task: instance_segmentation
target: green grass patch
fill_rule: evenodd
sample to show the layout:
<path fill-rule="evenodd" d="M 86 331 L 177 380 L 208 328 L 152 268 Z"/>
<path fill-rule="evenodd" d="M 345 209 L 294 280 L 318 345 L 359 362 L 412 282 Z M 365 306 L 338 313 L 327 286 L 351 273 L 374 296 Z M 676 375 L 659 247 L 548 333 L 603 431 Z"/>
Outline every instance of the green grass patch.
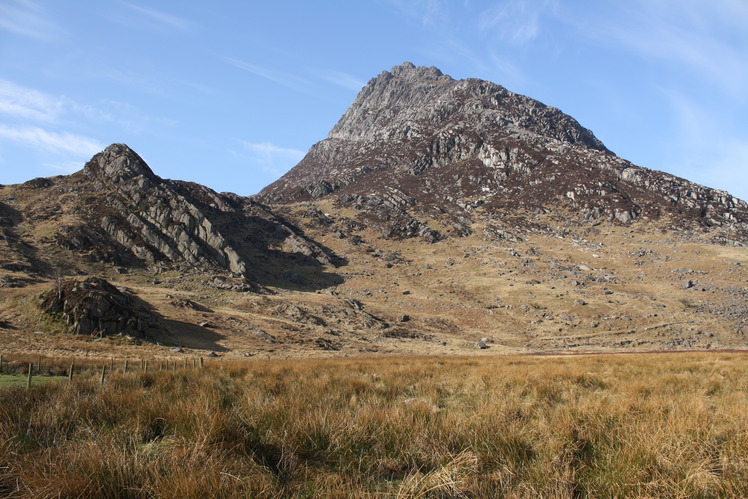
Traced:
<path fill-rule="evenodd" d="M 15 386 L 26 386 L 28 382 L 28 378 L 27 375 L 4 374 L 0 374 L 0 388 Z M 44 375 L 40 376 L 32 376 L 32 385 L 55 382 L 64 381 L 68 380 L 67 376 L 47 376 Z"/>

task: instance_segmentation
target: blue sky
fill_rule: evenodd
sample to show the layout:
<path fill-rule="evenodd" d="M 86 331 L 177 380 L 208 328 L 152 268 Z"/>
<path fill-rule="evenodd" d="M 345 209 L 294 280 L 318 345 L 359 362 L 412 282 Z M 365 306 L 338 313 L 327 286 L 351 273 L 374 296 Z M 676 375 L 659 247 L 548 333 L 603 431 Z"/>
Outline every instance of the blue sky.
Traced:
<path fill-rule="evenodd" d="M 665 171 L 748 198 L 748 3 L 744 0 L 506 0 L 502 1 L 450 0 L 187 1 L 0 0 L 0 183 L 13 184 L 36 177 L 66 174 L 80 169 L 91 156 L 114 141 L 128 143 L 161 177 L 199 182 L 219 191 L 254 194 L 292 167 L 315 142 L 322 140 L 370 78 L 403 62 L 436 67 L 455 78 L 475 77 L 489 80 L 563 110 L 591 130 L 614 152 L 638 165 Z"/>

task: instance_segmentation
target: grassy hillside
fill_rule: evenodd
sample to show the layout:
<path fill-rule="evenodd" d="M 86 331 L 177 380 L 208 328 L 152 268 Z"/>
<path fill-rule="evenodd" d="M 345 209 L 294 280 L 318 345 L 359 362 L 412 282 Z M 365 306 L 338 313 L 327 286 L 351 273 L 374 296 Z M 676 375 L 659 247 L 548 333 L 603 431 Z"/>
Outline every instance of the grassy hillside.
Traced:
<path fill-rule="evenodd" d="M 414 497 L 748 497 L 748 383 L 745 354 L 680 354 L 558 357 L 402 358 L 209 362 L 205 368 L 169 372 L 114 374 L 102 385 L 94 372 L 69 383 L 0 389 L 0 495 L 15 497 L 282 497 L 350 497 L 375 495 Z"/>
<path fill-rule="evenodd" d="M 301 287 L 273 288 L 266 293 L 244 293 L 222 288 L 224 280 L 204 270 L 130 271 L 125 275 L 101 268 L 87 268 L 89 275 L 100 275 L 142 300 L 160 323 L 147 342 L 133 342 L 124 336 L 95 339 L 62 333 L 70 328 L 40 312 L 37 298 L 56 284 L 48 280 L 0 288 L 0 324 L 6 353 L 132 358 L 173 355 L 168 348 L 179 345 L 191 355 L 201 356 L 212 350 L 225 356 L 286 357 L 369 355 L 373 353 L 409 355 L 473 355 L 475 342 L 484 337 L 491 338 L 489 354 L 531 352 L 693 350 L 745 348 L 748 310 L 748 253 L 744 247 L 719 246 L 694 239 L 691 243 L 670 235 L 601 225 L 588 235 L 583 229 L 568 229 L 566 235 L 532 234 L 523 242 L 488 241 L 481 232 L 428 245 L 415 240 L 389 241 L 369 229 L 358 232 L 364 242 L 353 246 L 350 239 L 325 238 L 326 228 L 310 234 L 350 260 L 339 269 L 327 268 L 321 273 L 337 272 L 343 283 L 314 291 Z M 21 274 L 1 275 L 0 282 L 20 283 Z M 309 222 L 300 219 L 296 221 L 302 227 Z"/>

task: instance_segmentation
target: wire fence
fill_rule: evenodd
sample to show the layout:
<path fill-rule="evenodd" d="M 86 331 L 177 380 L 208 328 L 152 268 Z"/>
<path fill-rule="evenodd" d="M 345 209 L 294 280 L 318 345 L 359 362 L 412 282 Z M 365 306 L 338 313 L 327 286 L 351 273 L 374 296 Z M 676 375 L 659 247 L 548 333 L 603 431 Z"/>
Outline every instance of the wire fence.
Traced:
<path fill-rule="evenodd" d="M 59 380 L 66 378 L 71 381 L 80 376 L 90 377 L 95 374 L 103 384 L 109 375 L 116 373 L 144 373 L 164 371 L 177 371 L 183 369 L 199 369 L 204 367 L 206 363 L 204 357 L 184 357 L 180 359 L 162 359 L 154 358 L 110 359 L 70 358 L 0 354 L 0 378 L 10 379 L 7 385 L 17 385 L 24 381 L 29 389 L 34 382 L 46 382 L 52 379 Z"/>

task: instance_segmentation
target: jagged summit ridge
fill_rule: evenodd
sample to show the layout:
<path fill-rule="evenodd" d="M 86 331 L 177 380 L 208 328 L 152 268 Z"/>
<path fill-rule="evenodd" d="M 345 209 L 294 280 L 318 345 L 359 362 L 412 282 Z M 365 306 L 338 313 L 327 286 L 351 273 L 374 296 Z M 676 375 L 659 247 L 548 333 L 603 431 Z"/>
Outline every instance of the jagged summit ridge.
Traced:
<path fill-rule="evenodd" d="M 480 160 L 488 169 L 494 169 L 507 159 L 516 144 L 531 145 L 531 149 L 548 148 L 559 150 L 575 147 L 612 154 L 593 134 L 571 117 L 554 108 L 527 97 L 509 91 L 500 85 L 477 79 L 455 80 L 433 67 L 417 67 L 410 63 L 405 63 L 370 80 L 328 135 L 327 139 L 315 145 L 298 165 L 282 178 L 262 191 L 259 198 L 268 202 L 286 202 L 318 197 L 350 184 L 371 171 L 382 170 L 404 171 L 419 174 L 425 169 L 471 159 Z"/>
<path fill-rule="evenodd" d="M 412 62 L 406 61 L 400 65 L 394 67 L 388 72 L 383 70 L 382 75 L 386 75 L 388 74 L 397 77 L 408 79 L 439 78 L 451 80 L 452 78 L 443 74 L 437 67 L 415 66 Z"/>
<path fill-rule="evenodd" d="M 369 82 L 330 133 L 328 138 L 337 139 L 395 138 L 400 134 L 417 133 L 413 125 L 423 121 L 431 124 L 450 123 L 456 120 L 472 120 L 475 126 L 497 125 L 575 144 L 581 144 L 594 149 L 610 152 L 590 131 L 556 108 L 546 106 L 538 101 L 511 92 L 499 85 L 476 79 L 456 81 L 435 67 L 417 67 L 407 62 L 389 71 L 385 71 Z"/>

